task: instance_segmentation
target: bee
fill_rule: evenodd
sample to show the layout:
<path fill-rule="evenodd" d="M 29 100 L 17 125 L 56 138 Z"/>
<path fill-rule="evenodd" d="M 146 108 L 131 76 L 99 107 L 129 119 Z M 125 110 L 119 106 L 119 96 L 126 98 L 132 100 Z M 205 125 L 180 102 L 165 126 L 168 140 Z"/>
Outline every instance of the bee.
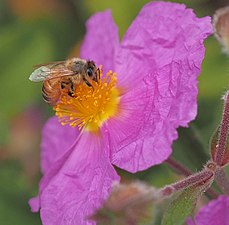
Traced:
<path fill-rule="evenodd" d="M 63 94 L 66 94 L 73 97 L 74 93 L 78 85 L 84 82 L 87 86 L 93 88 L 92 81 L 98 82 L 100 78 L 100 70 L 98 69 L 93 61 L 77 58 L 73 58 L 65 61 L 53 62 L 46 64 L 36 65 L 35 68 L 36 68 L 29 78 L 31 81 L 38 82 L 43 81 L 42 93 L 44 101 L 51 105 L 55 105 Z"/>

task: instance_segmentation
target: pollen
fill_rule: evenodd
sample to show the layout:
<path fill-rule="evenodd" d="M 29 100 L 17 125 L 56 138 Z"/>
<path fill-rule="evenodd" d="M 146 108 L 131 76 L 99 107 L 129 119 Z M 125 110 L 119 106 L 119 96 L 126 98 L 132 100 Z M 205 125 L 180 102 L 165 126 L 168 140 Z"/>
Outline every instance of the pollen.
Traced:
<path fill-rule="evenodd" d="M 120 93 L 117 87 L 116 88 L 117 80 L 116 73 L 110 71 L 105 75 L 102 74 L 102 70 L 100 66 L 100 79 L 97 81 L 99 82 L 91 81 L 92 87 L 90 87 L 84 82 L 77 86 L 75 91 L 73 97 L 67 95 L 63 95 L 60 100 L 54 108 L 61 124 L 64 125 L 68 124 L 72 127 L 76 127 L 76 126 L 80 129 L 84 128 L 86 131 L 97 132 L 104 122 L 118 113 L 119 99 Z"/>

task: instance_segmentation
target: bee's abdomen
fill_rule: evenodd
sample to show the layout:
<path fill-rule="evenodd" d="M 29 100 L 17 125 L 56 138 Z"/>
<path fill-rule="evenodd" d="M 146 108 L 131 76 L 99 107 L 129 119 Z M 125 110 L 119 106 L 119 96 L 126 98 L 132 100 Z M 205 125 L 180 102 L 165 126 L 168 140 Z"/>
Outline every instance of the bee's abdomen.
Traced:
<path fill-rule="evenodd" d="M 60 83 L 59 79 L 50 79 L 52 80 L 47 80 L 43 82 L 42 93 L 44 101 L 51 105 L 55 105 L 59 99 L 61 95 Z"/>

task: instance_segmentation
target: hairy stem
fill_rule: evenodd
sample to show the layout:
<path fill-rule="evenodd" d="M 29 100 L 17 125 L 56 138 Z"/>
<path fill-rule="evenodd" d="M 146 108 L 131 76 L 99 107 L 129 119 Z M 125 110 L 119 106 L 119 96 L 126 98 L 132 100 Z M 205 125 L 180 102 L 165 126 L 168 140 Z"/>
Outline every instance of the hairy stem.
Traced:
<path fill-rule="evenodd" d="M 192 174 L 192 171 L 185 166 L 181 163 L 176 160 L 175 158 L 171 157 L 169 157 L 165 162 L 172 168 L 178 172 L 179 173 L 183 175 L 188 176 Z"/>
<path fill-rule="evenodd" d="M 207 183 L 211 183 L 214 178 L 214 172 L 210 170 L 204 168 L 203 170 L 188 177 L 182 180 L 172 184 L 166 186 L 162 189 L 161 190 L 161 194 L 164 196 L 168 196 L 174 193 L 175 192 L 194 186 L 194 185 L 203 186 Z"/>
<path fill-rule="evenodd" d="M 169 157 L 165 162 L 173 169 L 177 171 L 179 173 L 189 178 L 186 179 L 190 179 L 188 181 L 184 179 L 183 181 L 176 183 L 181 187 L 183 186 L 185 188 L 187 184 L 187 182 L 194 182 L 195 179 L 199 180 L 202 175 L 202 177 L 208 174 L 199 174 L 197 173 L 193 175 L 192 176 L 193 172 L 191 170 L 181 163 L 177 161 L 177 160 L 172 157 Z M 218 193 L 212 188 L 209 188 L 206 193 L 210 198 L 214 198 L 213 199 L 218 197 Z M 193 176 L 196 175 L 197 175 L 197 177 Z M 211 171 L 210 174 L 212 174 Z M 177 185 L 176 186 L 177 188 Z"/>
<path fill-rule="evenodd" d="M 223 161 L 226 148 L 227 142 L 228 133 L 229 129 L 229 91 L 228 91 L 225 96 L 225 102 L 224 109 L 221 122 L 220 124 L 218 140 L 216 148 L 216 152 L 215 161 L 217 164 L 217 165 L 222 166 Z"/>

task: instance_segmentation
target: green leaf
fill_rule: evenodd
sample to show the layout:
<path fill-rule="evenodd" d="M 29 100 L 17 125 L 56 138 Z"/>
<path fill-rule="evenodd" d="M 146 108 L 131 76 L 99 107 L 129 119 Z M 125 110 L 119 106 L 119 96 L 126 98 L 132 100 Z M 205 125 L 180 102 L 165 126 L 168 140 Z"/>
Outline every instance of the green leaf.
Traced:
<path fill-rule="evenodd" d="M 191 187 L 181 192 L 178 196 L 178 197 L 173 200 L 170 203 L 165 213 L 162 221 L 162 225 L 182 225 L 185 221 L 188 216 L 192 214 L 192 212 L 195 207 L 197 200 L 200 196 L 203 191 L 204 187 L 200 186 L 196 187 L 195 185 L 195 187 Z"/>

